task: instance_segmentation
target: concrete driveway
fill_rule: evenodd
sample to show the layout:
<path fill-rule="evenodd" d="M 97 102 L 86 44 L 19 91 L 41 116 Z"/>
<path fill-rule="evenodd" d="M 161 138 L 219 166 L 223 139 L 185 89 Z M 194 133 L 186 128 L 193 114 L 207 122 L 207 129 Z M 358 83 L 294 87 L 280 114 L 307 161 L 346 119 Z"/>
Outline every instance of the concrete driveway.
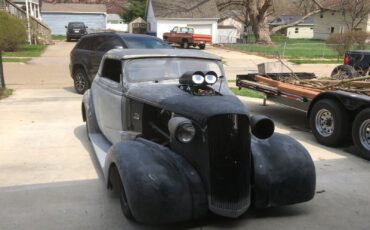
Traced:
<path fill-rule="evenodd" d="M 49 47 L 42 57 L 36 58 L 28 64 L 5 64 L 5 76 L 8 87 L 15 89 L 13 96 L 0 102 L 0 229 L 153 229 L 151 227 L 129 222 L 122 216 L 118 200 L 110 195 L 105 188 L 100 170 L 87 137 L 85 127 L 80 115 L 81 96 L 74 92 L 68 70 L 68 62 L 69 52 L 75 43 L 58 42 L 56 45 Z M 242 98 L 252 113 L 260 113 L 269 115 L 276 121 L 277 131 L 293 136 L 308 148 L 315 161 L 317 173 L 317 195 L 311 202 L 292 206 L 261 210 L 251 210 L 239 219 L 233 220 L 213 216 L 205 220 L 168 226 L 168 229 L 323 229 L 370 229 L 370 163 L 350 152 L 352 148 L 342 149 L 327 148 L 317 144 L 307 127 L 304 115 L 299 112 L 273 104 L 263 107 L 260 100 Z M 243 63 L 256 62 L 257 57 L 238 53 L 225 57 L 226 63 L 232 63 L 232 58 L 239 66 L 228 65 L 227 70 L 228 74 L 244 71 Z M 223 50 L 213 48 L 208 51 L 223 54 Z"/>

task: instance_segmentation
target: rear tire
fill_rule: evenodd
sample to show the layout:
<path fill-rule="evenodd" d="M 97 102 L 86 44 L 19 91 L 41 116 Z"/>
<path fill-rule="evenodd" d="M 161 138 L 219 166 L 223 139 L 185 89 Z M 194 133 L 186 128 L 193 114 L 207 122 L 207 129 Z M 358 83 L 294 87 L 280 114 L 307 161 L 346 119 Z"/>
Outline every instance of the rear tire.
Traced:
<path fill-rule="evenodd" d="M 75 89 L 78 94 L 84 94 L 86 90 L 88 90 L 90 87 L 90 83 L 87 76 L 86 72 L 81 68 L 79 68 L 75 70 L 73 74 L 74 86 Z"/>
<path fill-rule="evenodd" d="M 350 125 L 349 115 L 345 108 L 341 105 L 335 101 L 328 99 L 324 99 L 317 102 L 313 107 L 310 114 L 310 123 L 311 129 L 318 142 L 325 145 L 334 147 L 342 145 L 347 142 L 347 138 L 350 131 Z"/>
<path fill-rule="evenodd" d="M 370 160 L 370 108 L 369 108 L 360 112 L 356 117 L 353 124 L 352 131 L 352 135 L 353 141 L 358 151 L 365 159 Z"/>
<path fill-rule="evenodd" d="M 199 47 L 199 49 L 204 50 L 205 48 L 205 44 L 200 44 Z"/>
<path fill-rule="evenodd" d="M 349 79 L 357 77 L 359 75 L 358 73 L 352 66 L 348 65 L 342 65 L 338 66 L 333 70 L 331 74 L 331 78 L 337 80 Z"/>

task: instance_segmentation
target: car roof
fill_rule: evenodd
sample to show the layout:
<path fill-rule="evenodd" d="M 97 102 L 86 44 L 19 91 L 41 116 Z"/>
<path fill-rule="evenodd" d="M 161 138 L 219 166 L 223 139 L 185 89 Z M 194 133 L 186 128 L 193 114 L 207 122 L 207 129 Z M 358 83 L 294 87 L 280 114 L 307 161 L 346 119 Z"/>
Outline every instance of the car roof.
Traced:
<path fill-rule="evenodd" d="M 144 34 L 136 34 L 121 32 L 98 32 L 96 33 L 91 33 L 84 36 L 85 37 L 94 36 L 111 35 L 117 35 L 124 39 L 124 38 L 129 37 L 140 37 L 147 38 L 160 39 L 156 37 Z"/>
<path fill-rule="evenodd" d="M 111 59 L 125 60 L 130 59 L 150 58 L 173 57 L 188 58 L 205 59 L 221 61 L 221 58 L 215 55 L 209 54 L 205 52 L 197 50 L 173 49 L 114 49 L 107 52 L 106 56 Z"/>

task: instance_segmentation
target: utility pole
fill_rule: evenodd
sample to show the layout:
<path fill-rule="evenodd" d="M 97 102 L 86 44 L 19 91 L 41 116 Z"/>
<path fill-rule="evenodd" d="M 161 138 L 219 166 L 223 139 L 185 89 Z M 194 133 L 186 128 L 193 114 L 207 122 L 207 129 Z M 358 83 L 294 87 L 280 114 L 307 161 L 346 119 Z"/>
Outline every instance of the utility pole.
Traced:
<path fill-rule="evenodd" d="M 29 13 L 29 0 L 25 0 L 26 6 L 26 13 L 27 23 L 27 27 L 28 41 L 30 45 L 32 44 L 31 37 L 31 30 L 30 26 Z"/>
<path fill-rule="evenodd" d="M 4 74 L 3 70 L 2 55 L 2 51 L 0 48 L 0 89 L 5 89 L 5 85 Z"/>

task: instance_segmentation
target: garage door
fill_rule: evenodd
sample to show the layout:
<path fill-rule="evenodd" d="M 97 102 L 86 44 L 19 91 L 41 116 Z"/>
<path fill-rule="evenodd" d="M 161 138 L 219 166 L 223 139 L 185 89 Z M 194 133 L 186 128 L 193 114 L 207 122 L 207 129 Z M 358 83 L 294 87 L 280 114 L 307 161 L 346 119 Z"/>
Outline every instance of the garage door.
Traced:
<path fill-rule="evenodd" d="M 194 33 L 199 34 L 213 35 L 212 34 L 212 26 L 211 24 L 207 25 L 200 25 L 190 24 L 187 26 L 194 28 Z"/>

